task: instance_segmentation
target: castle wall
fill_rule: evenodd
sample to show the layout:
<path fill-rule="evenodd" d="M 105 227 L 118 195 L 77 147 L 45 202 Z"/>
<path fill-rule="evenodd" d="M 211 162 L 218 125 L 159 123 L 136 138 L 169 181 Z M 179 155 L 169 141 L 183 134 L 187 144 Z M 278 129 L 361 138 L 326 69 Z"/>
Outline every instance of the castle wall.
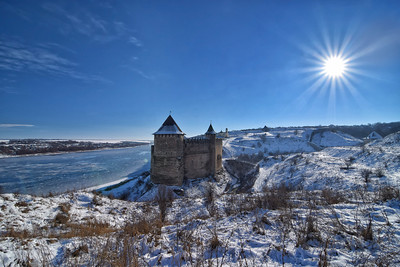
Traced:
<path fill-rule="evenodd" d="M 196 138 L 184 139 L 184 135 L 171 117 L 167 119 L 162 128 L 154 134 L 154 144 L 151 149 L 151 179 L 154 184 L 177 185 L 182 185 L 184 178 L 192 179 L 214 175 L 222 168 L 222 139 L 217 138 L 211 125 L 204 138 Z M 177 128 L 180 133 L 175 133 Z"/>
<path fill-rule="evenodd" d="M 185 142 L 185 147 L 184 154 L 185 162 L 184 160 L 185 167 L 184 176 L 189 179 L 209 176 L 211 173 L 211 160 L 209 147 L 210 141 L 207 139 L 186 139 Z"/>
<path fill-rule="evenodd" d="M 165 134 L 161 135 L 156 135 L 154 139 L 154 146 L 152 147 L 151 166 L 151 178 L 152 182 L 157 184 L 176 185 L 181 185 L 183 181 L 184 173 L 184 146 L 183 135 L 176 135 L 172 134 L 170 135 Z"/>
<path fill-rule="evenodd" d="M 215 149 L 216 157 L 216 171 L 222 169 L 222 147 L 223 147 L 222 143 L 222 139 L 216 139 Z"/>

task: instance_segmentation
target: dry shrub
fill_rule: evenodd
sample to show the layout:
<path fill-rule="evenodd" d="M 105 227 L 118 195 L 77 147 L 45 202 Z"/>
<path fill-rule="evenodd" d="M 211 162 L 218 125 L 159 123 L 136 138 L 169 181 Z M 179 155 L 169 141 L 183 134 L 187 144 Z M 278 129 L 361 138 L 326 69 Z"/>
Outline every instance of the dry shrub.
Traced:
<path fill-rule="evenodd" d="M 350 158 L 349 156 L 349 158 L 345 160 L 345 164 L 347 166 L 343 169 L 348 169 L 346 170 L 350 169 L 351 165 L 354 163 L 355 159 L 355 158 L 351 156 Z"/>
<path fill-rule="evenodd" d="M 346 200 L 345 196 L 341 193 L 337 191 L 334 191 L 330 189 L 325 189 L 321 191 L 321 195 L 323 199 L 324 200 L 325 200 L 327 204 L 336 204 L 341 203 L 346 201 Z"/>
<path fill-rule="evenodd" d="M 239 212 L 239 210 L 237 204 L 239 200 L 239 195 L 235 194 L 228 194 L 225 200 L 225 205 L 224 209 L 226 214 L 229 216 L 233 215 Z"/>
<path fill-rule="evenodd" d="M 320 232 L 317 226 L 317 218 L 314 214 L 313 216 L 311 213 L 307 216 L 306 221 L 306 226 L 307 224 L 306 233 L 306 242 L 310 240 L 316 240 L 321 242 L 322 240 L 320 234 Z"/>
<path fill-rule="evenodd" d="M 376 168 L 375 175 L 380 178 L 386 175 L 385 174 L 385 173 L 383 168 L 378 168 L 377 170 Z"/>
<path fill-rule="evenodd" d="M 105 266 L 122 267 L 126 267 L 147 266 L 143 264 L 146 263 L 139 260 L 139 255 L 141 246 L 138 244 L 138 240 L 135 238 L 122 235 L 123 236 L 111 236 L 107 238 L 106 243 L 99 246 L 95 246 L 94 250 L 90 251 L 90 257 L 91 259 L 90 266 Z"/>
<path fill-rule="evenodd" d="M 367 183 L 369 182 L 369 178 L 372 173 L 373 172 L 369 169 L 362 169 L 360 173 L 366 184 Z"/>
<path fill-rule="evenodd" d="M 322 267 L 326 267 L 329 266 L 328 258 L 329 254 L 328 253 L 329 239 L 327 239 L 324 243 L 324 249 L 320 251 L 319 258 L 318 266 Z"/>
<path fill-rule="evenodd" d="M 82 244 L 84 245 L 81 245 L 71 253 L 72 258 L 73 257 L 77 257 L 81 255 L 83 253 L 88 253 L 88 248 L 87 244 Z"/>
<path fill-rule="evenodd" d="M 25 201 L 19 201 L 14 205 L 17 207 L 26 207 L 30 205 Z"/>
<path fill-rule="evenodd" d="M 292 206 L 290 199 L 291 197 L 288 188 L 282 186 L 278 188 L 269 189 L 265 189 L 263 193 L 258 194 L 254 195 L 248 194 L 230 194 L 226 196 L 224 208 L 225 212 L 228 216 L 243 212 L 253 211 L 260 208 L 274 210 L 287 208 Z"/>
<path fill-rule="evenodd" d="M 221 244 L 220 240 L 219 240 L 216 227 L 214 226 L 213 230 L 212 231 L 212 235 L 210 241 L 210 246 L 211 250 L 214 250 L 218 248 Z"/>
<path fill-rule="evenodd" d="M 215 190 L 212 183 L 207 183 L 207 185 L 205 187 L 205 198 L 206 204 L 209 204 L 214 202 L 215 194 Z"/>
<path fill-rule="evenodd" d="M 70 217 L 69 218 L 69 214 L 64 214 L 66 213 L 58 212 L 53 221 L 55 225 L 60 225 L 58 224 L 64 225 L 68 222 Z"/>
<path fill-rule="evenodd" d="M 365 241 L 372 240 L 373 240 L 373 233 L 372 224 L 372 220 L 370 217 L 368 225 L 365 227 L 361 227 L 360 231 L 360 235 L 364 238 Z"/>
<path fill-rule="evenodd" d="M 69 221 L 70 217 L 69 213 L 71 206 L 69 203 L 61 203 L 59 206 L 60 211 L 56 215 L 54 219 L 53 220 L 54 225 L 64 225 Z"/>
<path fill-rule="evenodd" d="M 61 203 L 59 206 L 60 211 L 63 213 L 68 214 L 71 208 L 71 205 L 69 203 L 65 202 L 66 203 Z"/>
<path fill-rule="evenodd" d="M 29 208 L 24 208 L 26 209 L 22 209 L 21 212 L 24 213 L 28 213 L 30 211 Z"/>
<path fill-rule="evenodd" d="M 128 200 L 131 193 L 131 191 L 129 190 L 125 190 L 123 193 L 122 192 L 118 198 L 121 200 L 126 200 L 124 201 Z"/>
<path fill-rule="evenodd" d="M 261 196 L 261 207 L 273 210 L 275 210 L 289 207 L 291 205 L 290 200 L 290 189 L 284 185 L 280 185 L 282 186 L 271 188 L 264 188 L 264 192 Z"/>
<path fill-rule="evenodd" d="M 167 206 L 172 203 L 173 197 L 173 193 L 171 189 L 164 185 L 160 185 L 162 184 L 158 185 L 158 189 L 156 199 L 155 199 L 159 207 L 161 220 L 163 223 L 165 219 Z"/>
<path fill-rule="evenodd" d="M 186 257 L 191 264 L 193 265 L 193 249 L 194 251 L 196 246 L 200 246 L 201 243 L 202 245 L 202 241 L 194 236 L 194 229 L 190 229 L 184 230 L 177 229 L 177 238 L 181 243 L 181 245 L 183 249 L 186 253 Z"/>
<path fill-rule="evenodd" d="M 400 199 L 400 190 L 391 186 L 384 186 L 386 187 L 381 187 L 378 191 L 377 197 L 378 195 L 377 201 L 385 201 L 383 202 L 393 199 Z"/>
<path fill-rule="evenodd" d="M 136 223 L 127 223 L 124 227 L 123 232 L 128 235 L 131 236 L 135 236 L 143 234 L 147 234 L 160 235 L 161 233 L 162 222 L 159 220 L 147 220 L 143 219 Z"/>
<path fill-rule="evenodd" d="M 102 203 L 98 196 L 95 194 L 92 199 L 91 204 L 93 206 L 103 205 L 102 204 Z"/>
<path fill-rule="evenodd" d="M 260 207 L 261 203 L 259 197 L 246 194 L 229 194 L 225 200 L 225 213 L 229 216 L 243 212 L 247 211 L 251 211 L 255 209 Z"/>
<path fill-rule="evenodd" d="M 205 204 L 210 216 L 213 217 L 216 215 L 216 209 L 214 201 L 215 199 L 215 188 L 214 188 L 212 183 L 208 183 L 205 188 Z"/>

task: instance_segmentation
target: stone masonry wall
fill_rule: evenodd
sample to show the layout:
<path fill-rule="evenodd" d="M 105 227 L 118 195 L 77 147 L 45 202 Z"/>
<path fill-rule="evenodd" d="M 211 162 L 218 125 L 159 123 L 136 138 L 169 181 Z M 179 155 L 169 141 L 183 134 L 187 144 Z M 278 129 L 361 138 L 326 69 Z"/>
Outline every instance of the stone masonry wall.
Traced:
<path fill-rule="evenodd" d="M 185 161 L 184 160 L 185 166 L 184 176 L 189 179 L 197 178 L 201 177 L 205 177 L 211 174 L 210 165 L 210 157 L 209 144 L 209 140 L 189 140 L 191 141 L 186 140 L 185 145 L 184 155 Z"/>
<path fill-rule="evenodd" d="M 222 167 L 222 151 L 223 151 L 222 147 L 223 147 L 222 143 L 222 139 L 216 139 L 216 149 L 215 147 L 216 155 L 216 169 L 217 171 L 221 169 Z"/>
<path fill-rule="evenodd" d="M 181 185 L 183 181 L 184 173 L 184 146 L 183 135 L 156 135 L 154 142 L 154 146 L 152 150 L 152 154 L 151 161 L 152 159 L 151 178 L 153 183 L 160 184 L 158 183 L 169 185 Z"/>
<path fill-rule="evenodd" d="M 152 146 L 151 166 L 151 179 L 153 183 L 171 185 L 182 185 L 184 177 L 190 179 L 204 177 L 211 175 L 222 168 L 222 139 L 194 139 L 184 139 L 183 135 L 174 135 L 156 135 L 154 141 L 154 146 Z"/>

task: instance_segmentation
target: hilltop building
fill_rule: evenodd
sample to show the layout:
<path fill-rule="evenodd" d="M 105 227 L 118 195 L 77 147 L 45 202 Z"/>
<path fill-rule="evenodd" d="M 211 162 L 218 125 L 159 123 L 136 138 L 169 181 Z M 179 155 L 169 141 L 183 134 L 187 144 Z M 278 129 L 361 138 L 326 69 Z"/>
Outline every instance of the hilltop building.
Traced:
<path fill-rule="evenodd" d="M 383 137 L 375 131 L 371 132 L 368 136 L 367 139 L 372 140 L 378 140 L 383 139 Z"/>
<path fill-rule="evenodd" d="M 151 148 L 151 179 L 154 184 L 177 185 L 182 185 L 184 179 L 191 179 L 213 175 L 222 168 L 222 139 L 217 137 L 215 132 L 211 124 L 204 136 L 191 138 L 184 138 L 185 135 L 170 115 L 158 130 L 154 134 L 154 144 Z"/>

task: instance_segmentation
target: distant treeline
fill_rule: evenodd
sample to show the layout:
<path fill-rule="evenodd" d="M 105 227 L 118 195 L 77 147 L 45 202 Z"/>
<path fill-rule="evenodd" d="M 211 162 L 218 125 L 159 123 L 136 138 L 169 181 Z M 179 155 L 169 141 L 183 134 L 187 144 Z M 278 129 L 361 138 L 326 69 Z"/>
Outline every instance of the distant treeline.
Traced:
<path fill-rule="evenodd" d="M 11 155 L 27 155 L 32 154 L 51 153 L 66 152 L 81 151 L 94 150 L 108 148 L 116 148 L 133 147 L 146 144 L 141 142 L 126 141 L 115 143 L 98 143 L 86 141 L 82 141 L 64 140 L 54 141 L 35 139 L 14 139 L 7 142 L 0 142 L 0 154 Z"/>
<path fill-rule="evenodd" d="M 351 135 L 357 138 L 362 138 L 366 137 L 373 131 L 375 131 L 383 137 L 384 137 L 390 134 L 400 131 L 400 122 L 393 122 L 391 123 L 379 123 L 363 125 L 345 126 L 328 126 L 331 130 L 335 130 L 343 132 Z"/>
<path fill-rule="evenodd" d="M 334 125 L 324 126 L 310 126 L 288 127 L 277 127 L 276 129 L 286 128 L 301 129 L 308 128 L 312 128 L 327 129 L 333 131 L 340 131 L 361 139 L 367 137 L 372 131 L 376 131 L 378 133 L 383 137 L 396 132 L 400 131 L 400 122 L 382 123 L 378 123 L 363 125 L 339 126 Z M 262 128 L 246 129 L 240 130 L 246 132 L 257 131 L 262 130 L 266 132 L 274 128 L 270 128 L 265 126 Z"/>

